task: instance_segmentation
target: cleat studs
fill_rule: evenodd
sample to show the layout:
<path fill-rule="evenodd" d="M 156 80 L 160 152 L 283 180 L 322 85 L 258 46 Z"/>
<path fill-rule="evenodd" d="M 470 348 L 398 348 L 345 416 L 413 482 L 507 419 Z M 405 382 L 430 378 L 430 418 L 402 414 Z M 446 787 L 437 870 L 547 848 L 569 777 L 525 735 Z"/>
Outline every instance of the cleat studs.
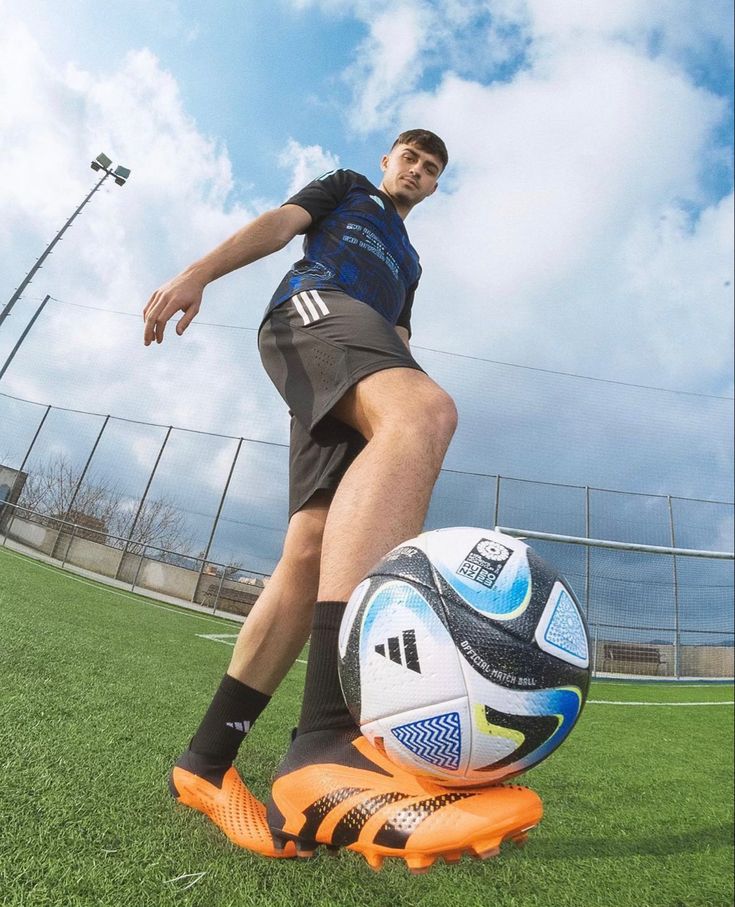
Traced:
<path fill-rule="evenodd" d="M 379 872 L 383 865 L 384 859 L 383 855 L 371 853 L 373 854 L 364 854 L 366 860 L 371 869 L 376 872 Z"/>
<path fill-rule="evenodd" d="M 461 851 L 443 854 L 443 856 L 445 863 L 450 864 L 454 864 L 460 862 L 462 854 Z"/>
<path fill-rule="evenodd" d="M 492 858 L 496 856 L 500 853 L 500 849 L 499 842 L 495 841 L 490 842 L 478 842 L 472 846 L 472 855 L 476 858 L 482 860 Z"/>
<path fill-rule="evenodd" d="M 430 855 L 415 854 L 413 855 L 406 855 L 404 859 L 411 873 L 415 875 L 427 873 L 436 860 L 436 856 Z"/>
<path fill-rule="evenodd" d="M 313 844 L 296 841 L 296 854 L 298 858 L 305 859 L 309 859 L 314 855 L 316 848 Z"/>
<path fill-rule="evenodd" d="M 520 848 L 525 846 L 528 839 L 528 834 L 525 832 L 518 835 L 514 836 L 510 839 L 515 846 Z"/>

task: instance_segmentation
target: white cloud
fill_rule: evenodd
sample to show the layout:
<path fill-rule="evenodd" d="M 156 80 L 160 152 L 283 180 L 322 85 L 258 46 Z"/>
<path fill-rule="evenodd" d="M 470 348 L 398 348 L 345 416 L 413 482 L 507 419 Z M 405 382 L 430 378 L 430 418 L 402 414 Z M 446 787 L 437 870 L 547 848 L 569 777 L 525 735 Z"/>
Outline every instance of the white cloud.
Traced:
<path fill-rule="evenodd" d="M 120 68 L 100 77 L 71 67 L 62 72 L 54 70 L 23 24 L 11 21 L 0 39 L 0 61 L 17 78 L 1 80 L 13 90 L 0 100 L 3 112 L 2 136 L 9 149 L 0 183 L 3 227 L 11 237 L 22 233 L 23 248 L 41 250 L 97 178 L 85 163 L 102 150 L 133 170 L 129 183 L 121 189 L 108 180 L 62 241 L 29 288 L 27 297 L 46 292 L 69 302 L 140 314 L 153 289 L 239 228 L 257 212 L 242 205 L 226 205 L 232 186 L 231 164 L 225 151 L 201 133 L 184 109 L 175 80 L 149 51 L 130 51 Z M 234 417 L 227 370 L 211 367 L 213 336 L 193 329 L 182 339 L 175 338 L 172 325 L 162 349 L 143 349 L 141 320 L 50 304 L 5 377 L 5 390 L 35 399 L 48 399 L 48 387 L 65 388 L 61 403 L 94 410 L 104 406 L 108 411 L 204 428 L 226 428 Z M 232 283 L 211 288 L 201 320 L 247 321 L 255 326 L 271 292 L 270 266 L 250 274 L 251 300 L 248 318 L 232 317 Z M 0 341 L 8 349 L 31 310 L 31 302 L 19 302 Z M 17 284 L 20 278 L 17 250 L 11 241 L 0 259 L 0 271 Z M 251 423 L 258 406 L 258 393 L 239 397 L 234 412 L 242 424 Z M 98 386 L 101 359 L 107 369 L 104 388 Z M 189 381 L 188 374 L 206 373 L 206 381 Z"/>
<path fill-rule="evenodd" d="M 339 157 L 325 150 L 319 145 L 303 146 L 291 137 L 285 149 L 279 157 L 280 166 L 291 171 L 292 175 L 286 195 L 290 196 L 294 194 L 305 185 L 323 174 L 340 166 Z"/>
<path fill-rule="evenodd" d="M 404 2 L 372 10 L 369 16 L 369 36 L 357 50 L 357 60 L 347 75 L 354 85 L 358 86 L 356 106 L 351 116 L 352 125 L 361 132 L 377 129 L 387 117 L 392 119 L 395 115 L 396 102 L 417 85 L 422 74 L 422 66 L 419 56 L 425 45 L 430 19 L 423 4 Z"/>

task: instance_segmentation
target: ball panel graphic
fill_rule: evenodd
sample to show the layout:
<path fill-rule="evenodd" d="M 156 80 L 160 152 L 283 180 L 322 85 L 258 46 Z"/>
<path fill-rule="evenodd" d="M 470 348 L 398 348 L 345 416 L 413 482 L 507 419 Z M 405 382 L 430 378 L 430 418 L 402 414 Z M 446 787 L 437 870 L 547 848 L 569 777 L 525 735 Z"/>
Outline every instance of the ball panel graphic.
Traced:
<path fill-rule="evenodd" d="M 525 544 L 505 536 L 501 543 L 497 533 L 485 532 L 470 528 L 463 529 L 439 530 L 419 536 L 418 541 L 439 574 L 462 599 L 482 614 L 500 620 L 509 620 L 523 613 L 530 601 L 531 583 Z"/>
<path fill-rule="evenodd" d="M 363 734 L 393 761 L 410 770 L 414 775 L 432 778 L 450 786 L 468 784 L 465 778 L 471 750 L 469 744 L 472 732 L 471 721 L 466 696 L 456 699 L 388 716 L 366 724 L 362 728 Z M 480 783 L 486 782 L 484 776 Z"/>
<path fill-rule="evenodd" d="M 587 636 L 580 610 L 562 583 L 556 582 L 535 632 L 535 639 L 540 648 L 550 654 L 583 668 L 589 667 L 589 649 Z"/>
<path fill-rule="evenodd" d="M 424 533 L 389 552 L 370 572 L 350 599 L 340 633 L 340 677 L 348 706 L 362 732 L 392 760 L 415 774 L 431 777 L 448 786 L 494 784 L 525 771 L 550 755 L 569 734 L 583 709 L 590 680 L 588 635 L 582 611 L 568 583 L 524 542 L 487 529 L 462 527 Z"/>

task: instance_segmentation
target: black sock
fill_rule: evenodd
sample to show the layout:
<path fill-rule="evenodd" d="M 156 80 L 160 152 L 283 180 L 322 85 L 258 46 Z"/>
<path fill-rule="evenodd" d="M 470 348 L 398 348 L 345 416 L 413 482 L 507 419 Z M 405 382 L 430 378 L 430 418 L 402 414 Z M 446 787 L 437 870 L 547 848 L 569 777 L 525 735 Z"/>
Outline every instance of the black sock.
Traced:
<path fill-rule="evenodd" d="M 346 706 L 339 681 L 338 668 L 338 638 L 341 621 L 347 602 L 317 602 L 315 606 L 301 715 L 298 728 L 299 735 L 309 731 L 354 727 L 355 723 Z"/>
<path fill-rule="evenodd" d="M 189 745 L 189 750 L 184 755 L 187 767 L 219 786 L 222 778 L 233 762 L 243 740 L 269 702 L 271 697 L 225 674 L 201 723 Z"/>

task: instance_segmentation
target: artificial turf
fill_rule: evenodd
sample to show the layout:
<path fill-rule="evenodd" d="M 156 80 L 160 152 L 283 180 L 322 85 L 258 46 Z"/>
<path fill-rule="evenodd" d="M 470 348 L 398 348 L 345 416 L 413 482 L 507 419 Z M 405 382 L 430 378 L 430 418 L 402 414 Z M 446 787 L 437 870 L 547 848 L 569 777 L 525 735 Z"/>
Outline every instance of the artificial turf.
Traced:
<path fill-rule="evenodd" d="M 546 816 L 523 850 L 508 846 L 493 860 L 436 865 L 427 876 L 411 877 L 402 861 L 387 861 L 381 873 L 373 873 L 360 856 L 346 851 L 335 859 L 322 852 L 311 861 L 266 860 L 232 846 L 206 818 L 173 802 L 165 787 L 168 768 L 192 733 L 226 667 L 230 651 L 206 634 L 235 634 L 232 622 L 172 607 L 97 584 L 0 548 L 0 903 L 7 905 L 101 906 L 284 907 L 423 905 L 516 907 L 727 907 L 733 903 L 732 859 L 733 706 L 695 703 L 732 701 L 733 687 L 593 683 L 588 704 L 571 738 L 553 756 L 521 779 L 544 798 Z M 263 798 L 297 717 L 304 670 L 297 662 L 246 743 L 238 763 L 255 793 Z"/>

